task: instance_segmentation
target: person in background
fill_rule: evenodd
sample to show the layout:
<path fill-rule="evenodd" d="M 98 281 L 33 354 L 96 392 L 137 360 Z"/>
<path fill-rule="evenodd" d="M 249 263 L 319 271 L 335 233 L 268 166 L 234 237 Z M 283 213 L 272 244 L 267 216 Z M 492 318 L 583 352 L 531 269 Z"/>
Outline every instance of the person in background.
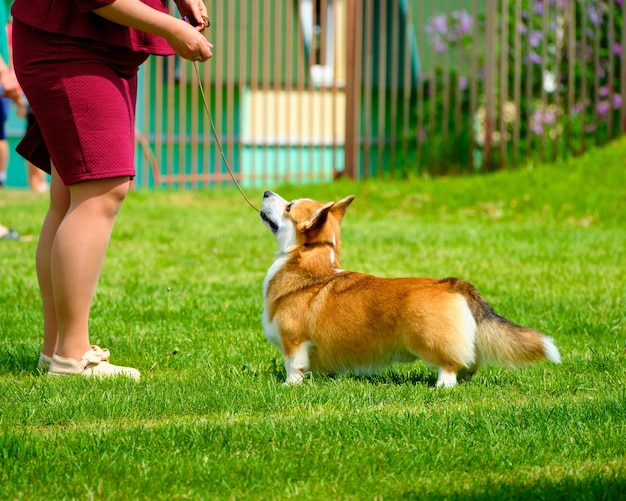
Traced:
<path fill-rule="evenodd" d="M 212 46 L 201 32 L 208 23 L 206 6 L 199 0 L 175 0 L 183 20 L 168 14 L 165 0 L 16 0 L 13 4 L 13 63 L 19 82 L 37 120 L 16 148 L 22 156 L 50 174 L 50 205 L 41 230 L 36 256 L 36 265 L 44 316 L 43 348 L 38 366 L 52 375 L 127 376 L 139 380 L 138 369 L 110 364 L 110 351 L 90 344 L 89 321 L 91 307 L 115 220 L 134 176 L 135 118 L 138 68 L 150 54 L 170 55 L 175 53 L 188 60 L 207 61 L 212 55 Z"/>
<path fill-rule="evenodd" d="M 20 87 L 15 75 L 11 67 L 10 62 L 9 39 L 6 30 L 9 19 L 9 7 L 11 2 L 6 0 L 0 0 L 0 29 L 4 30 L 0 35 L 0 127 L 0 188 L 6 184 L 7 174 L 7 170 L 9 159 L 9 146 L 6 134 L 6 122 L 8 118 L 9 107 L 12 100 L 19 107 L 23 106 L 23 99 Z"/>
<path fill-rule="evenodd" d="M 10 98 L 20 104 L 21 92 L 14 73 L 9 68 L 9 48 L 8 37 L 6 33 L 0 33 L 0 94 L 4 97 L 0 97 L 0 187 L 4 186 L 6 179 L 6 172 L 9 156 L 9 146 L 6 137 L 5 126 Z M 0 240 L 15 240 L 20 238 L 20 235 L 14 230 L 4 225 L 0 224 Z M 0 26 L 6 26 L 8 20 L 9 4 L 6 0 L 0 0 Z"/>
<path fill-rule="evenodd" d="M 6 22 L 6 31 L 8 43 L 9 65 L 9 70 L 14 79 L 15 83 L 20 94 L 20 99 L 16 102 L 17 108 L 17 115 L 26 118 L 26 131 L 34 124 L 35 118 L 29 105 L 25 100 L 14 73 L 12 62 L 12 22 Z M 40 193 L 48 192 L 48 185 L 45 172 L 39 169 L 29 161 L 26 161 L 27 175 L 28 184 L 31 190 Z M 7 165 L 8 163 L 8 143 L 7 145 Z M 14 0 L 9 0 L 10 4 Z"/>
<path fill-rule="evenodd" d="M 20 235 L 14 230 L 1 224 L 0 225 L 0 240 L 16 240 L 20 238 Z"/>

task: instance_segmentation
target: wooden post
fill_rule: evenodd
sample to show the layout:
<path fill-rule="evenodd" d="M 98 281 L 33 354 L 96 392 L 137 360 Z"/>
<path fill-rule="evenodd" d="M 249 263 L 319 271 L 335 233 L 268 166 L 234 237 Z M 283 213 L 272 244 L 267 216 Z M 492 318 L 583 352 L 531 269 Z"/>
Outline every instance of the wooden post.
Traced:
<path fill-rule="evenodd" d="M 362 21 L 362 17 L 356 17 L 359 10 L 357 5 L 359 0 L 347 0 L 347 26 L 346 89 L 346 110 L 344 156 L 344 173 L 352 179 L 358 180 L 358 168 L 359 106 L 359 86 L 361 65 L 357 58 L 358 47 L 361 43 L 357 36 L 361 31 L 358 26 Z"/>

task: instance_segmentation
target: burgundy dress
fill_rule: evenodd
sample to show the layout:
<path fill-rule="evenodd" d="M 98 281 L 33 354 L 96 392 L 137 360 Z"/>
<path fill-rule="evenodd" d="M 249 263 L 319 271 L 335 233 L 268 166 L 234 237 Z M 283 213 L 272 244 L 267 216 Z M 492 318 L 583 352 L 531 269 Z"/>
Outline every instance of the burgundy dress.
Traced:
<path fill-rule="evenodd" d="M 88 180 L 135 175 L 134 157 L 135 139 L 135 109 L 137 90 L 137 70 L 150 54 L 168 55 L 175 53 L 164 39 L 110 22 L 90 11 L 110 4 L 114 0 L 16 0 L 13 5 L 13 61 L 18 79 L 36 118 L 36 123 L 29 129 L 16 149 L 20 154 L 46 172 L 51 172 L 50 160 L 66 186 Z M 163 0 L 141 0 L 145 3 L 161 11 L 167 11 Z"/>

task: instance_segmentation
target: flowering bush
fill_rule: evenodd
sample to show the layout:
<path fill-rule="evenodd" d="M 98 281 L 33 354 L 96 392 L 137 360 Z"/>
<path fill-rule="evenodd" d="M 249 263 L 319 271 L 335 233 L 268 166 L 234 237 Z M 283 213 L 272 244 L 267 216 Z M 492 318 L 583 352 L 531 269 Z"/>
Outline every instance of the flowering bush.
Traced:
<path fill-rule="evenodd" d="M 619 111 L 623 104 L 619 81 L 622 62 L 621 37 L 625 36 L 622 12 L 623 0 L 521 0 L 521 11 L 516 12 L 516 2 L 503 0 L 508 8 L 508 47 L 495 46 L 498 61 L 506 48 L 508 60 L 505 95 L 500 96 L 500 82 L 492 90 L 497 110 L 503 114 L 494 118 L 498 125 L 491 128 L 491 137 L 486 140 L 485 98 L 478 93 L 477 109 L 469 110 L 469 95 L 471 85 L 480 90 L 484 88 L 486 72 L 483 35 L 486 31 L 486 14 L 480 14 L 476 19 L 464 9 L 428 18 L 425 30 L 438 61 L 442 60 L 448 51 L 455 51 L 457 63 L 451 65 L 447 76 L 441 67 L 435 72 L 437 93 L 427 95 L 428 99 L 442 99 L 441 92 L 448 90 L 461 96 L 466 130 L 473 130 L 473 143 L 480 149 L 486 145 L 499 146 L 501 141 L 509 142 L 513 126 L 520 131 L 520 147 L 529 152 L 533 150 L 533 141 L 555 141 L 566 134 L 570 145 L 577 139 L 584 142 L 585 135 L 594 134 L 599 143 L 611 138 L 611 132 L 619 131 Z M 520 84 L 514 76 L 521 63 L 520 103 L 512 103 L 513 87 Z M 468 62 L 475 58 L 479 72 L 472 74 Z M 498 8 L 495 25 L 502 26 L 501 12 Z M 481 165 L 482 157 L 474 152 L 475 164 Z M 455 83 L 456 89 L 442 84 L 443 80 Z M 519 39 L 521 51 L 513 51 Z M 501 77 L 498 68 L 493 81 Z M 511 120 L 511 109 L 515 109 L 515 118 Z M 573 52 L 575 60 L 567 58 Z M 568 46 L 573 37 L 574 47 Z M 574 28 L 574 37 L 568 36 Z M 495 39 L 500 43 L 499 34 Z"/>

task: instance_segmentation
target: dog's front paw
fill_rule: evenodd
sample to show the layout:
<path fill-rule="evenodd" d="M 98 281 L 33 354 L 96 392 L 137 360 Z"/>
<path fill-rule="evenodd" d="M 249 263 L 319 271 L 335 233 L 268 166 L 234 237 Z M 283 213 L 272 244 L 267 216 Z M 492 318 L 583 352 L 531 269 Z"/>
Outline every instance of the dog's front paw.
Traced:
<path fill-rule="evenodd" d="M 287 376 L 287 378 L 284 384 L 287 385 L 301 384 L 303 381 L 306 374 L 306 373 L 298 371 L 290 371 Z"/>

